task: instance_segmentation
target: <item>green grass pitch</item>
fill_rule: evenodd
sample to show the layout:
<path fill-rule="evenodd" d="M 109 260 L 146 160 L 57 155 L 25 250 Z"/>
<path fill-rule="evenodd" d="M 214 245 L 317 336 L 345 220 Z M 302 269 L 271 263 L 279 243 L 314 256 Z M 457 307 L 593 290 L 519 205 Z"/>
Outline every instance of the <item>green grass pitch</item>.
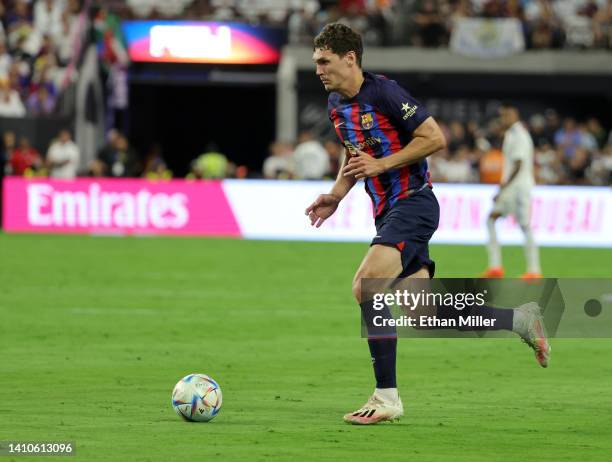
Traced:
<path fill-rule="evenodd" d="M 351 298 L 350 281 L 368 244 L 305 243 L 183 238 L 126 238 L 0 234 L 0 440 L 75 440 L 76 460 L 103 461 L 241 460 L 336 460 L 493 461 L 500 460 L 577 461 L 612 460 L 612 340 L 553 339 L 552 365 L 545 370 L 538 367 L 530 350 L 517 339 L 402 339 L 399 346 L 398 379 L 407 415 L 398 423 L 361 428 L 343 424 L 340 416 L 362 404 L 374 387 L 366 343 L 359 336 L 359 312 Z M 207 373 L 221 383 L 225 401 L 219 416 L 209 424 L 184 423 L 171 409 L 170 394 L 177 379 L 191 372 Z M 542 248 L 543 269 L 547 276 L 612 277 L 612 250 Z M 483 247 L 435 246 L 431 249 L 441 277 L 474 277 L 486 266 Z M 524 267 L 521 248 L 504 248 L 507 272 L 518 276 Z M 28 457 L 0 458 L 21 461 Z"/>

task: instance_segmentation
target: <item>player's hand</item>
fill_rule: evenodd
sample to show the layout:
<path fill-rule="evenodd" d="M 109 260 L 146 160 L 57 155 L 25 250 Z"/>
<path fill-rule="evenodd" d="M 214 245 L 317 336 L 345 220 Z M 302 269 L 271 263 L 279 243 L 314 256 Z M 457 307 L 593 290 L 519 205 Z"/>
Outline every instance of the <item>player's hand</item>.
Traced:
<path fill-rule="evenodd" d="M 362 179 L 362 178 L 378 176 L 385 171 L 382 159 L 377 159 L 362 151 L 358 150 L 354 156 L 350 158 L 343 170 L 343 176 L 352 176 L 356 179 Z"/>
<path fill-rule="evenodd" d="M 305 214 L 309 217 L 312 226 L 320 227 L 326 219 L 330 217 L 336 210 L 340 201 L 339 198 L 331 194 L 322 194 L 306 209 Z"/>

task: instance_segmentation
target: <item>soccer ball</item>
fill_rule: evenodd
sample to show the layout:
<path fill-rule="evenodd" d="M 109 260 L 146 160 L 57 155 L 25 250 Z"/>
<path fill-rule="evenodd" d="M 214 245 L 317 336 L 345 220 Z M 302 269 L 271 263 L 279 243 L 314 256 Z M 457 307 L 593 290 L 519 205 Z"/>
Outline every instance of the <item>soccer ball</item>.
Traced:
<path fill-rule="evenodd" d="M 219 413 L 222 403 L 222 394 L 219 385 L 210 377 L 204 374 L 189 374 L 180 380 L 173 389 L 172 398 L 172 405 L 177 414 L 186 420 L 198 422 L 207 422 L 211 420 Z"/>

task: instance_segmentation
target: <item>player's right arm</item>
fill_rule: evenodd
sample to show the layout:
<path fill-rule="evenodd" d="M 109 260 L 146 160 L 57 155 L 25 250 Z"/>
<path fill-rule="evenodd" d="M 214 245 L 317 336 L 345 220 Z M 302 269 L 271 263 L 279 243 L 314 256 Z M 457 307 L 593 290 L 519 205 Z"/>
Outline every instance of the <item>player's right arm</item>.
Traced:
<path fill-rule="evenodd" d="M 511 169 L 512 169 L 506 180 L 501 183 L 498 191 L 492 200 L 496 201 L 500 196 L 513 182 L 519 173 L 525 156 L 525 147 L 513 136 L 507 133 L 505 141 L 504 139 L 503 154 L 512 160 Z"/>
<path fill-rule="evenodd" d="M 319 195 L 315 201 L 306 209 L 305 214 L 309 217 L 312 226 L 320 227 L 326 219 L 330 217 L 336 210 L 340 202 L 348 193 L 357 181 L 353 176 L 347 177 L 342 174 L 344 168 L 348 162 L 349 156 L 345 154 L 342 164 L 339 169 L 336 180 L 331 190 L 328 194 Z"/>

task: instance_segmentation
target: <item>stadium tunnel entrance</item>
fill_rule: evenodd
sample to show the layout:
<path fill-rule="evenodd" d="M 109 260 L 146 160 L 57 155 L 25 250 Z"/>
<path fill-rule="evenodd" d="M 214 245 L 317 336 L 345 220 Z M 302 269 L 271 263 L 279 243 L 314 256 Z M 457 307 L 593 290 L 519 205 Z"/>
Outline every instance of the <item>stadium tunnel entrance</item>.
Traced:
<path fill-rule="evenodd" d="M 255 83 L 217 84 L 192 80 L 186 83 L 172 79 L 162 82 L 130 82 L 129 109 L 124 126 L 132 145 L 143 159 L 155 143 L 160 145 L 166 163 L 177 179 L 189 173 L 191 161 L 204 152 L 209 143 L 215 143 L 223 154 L 236 165 L 246 165 L 251 173 L 259 173 L 263 161 L 268 154 L 268 146 L 275 138 L 276 88 L 274 82 Z"/>

